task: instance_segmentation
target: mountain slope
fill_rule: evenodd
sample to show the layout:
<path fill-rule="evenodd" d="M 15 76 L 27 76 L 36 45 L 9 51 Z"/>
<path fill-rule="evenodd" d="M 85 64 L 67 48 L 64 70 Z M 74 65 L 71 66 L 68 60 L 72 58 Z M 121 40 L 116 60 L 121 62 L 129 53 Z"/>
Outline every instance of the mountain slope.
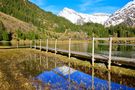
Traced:
<path fill-rule="evenodd" d="M 15 32 L 15 30 L 17 30 L 21 29 L 23 31 L 36 30 L 37 30 L 37 27 L 33 26 L 33 24 L 31 24 L 24 22 L 9 15 L 5 14 L 1 12 L 0 13 L 0 20 L 4 25 L 4 26 L 8 32 Z"/>
<path fill-rule="evenodd" d="M 12 16 L 28 23 L 31 23 L 39 28 L 41 28 L 47 30 L 59 32 L 63 32 L 67 29 L 71 29 L 73 30 L 74 25 L 67 20 L 63 18 L 59 17 L 55 15 L 50 12 L 46 12 L 44 11 L 34 4 L 27 0 L 1 0 L 0 5 L 1 5 L 0 10 L 0 11 Z"/>
<path fill-rule="evenodd" d="M 109 19 L 105 22 L 105 26 L 112 26 L 110 25 L 114 26 L 117 25 L 121 23 L 124 23 L 130 26 L 135 26 L 135 0 L 133 1 L 132 1 L 127 4 L 121 9 L 117 11 L 109 17 Z"/>
<path fill-rule="evenodd" d="M 63 17 L 75 24 L 80 24 L 89 23 L 87 22 L 95 23 L 104 24 L 104 22 L 108 19 L 109 15 L 107 14 L 99 13 L 90 15 L 88 14 L 79 13 L 73 10 L 68 8 L 65 8 L 57 15 Z"/>

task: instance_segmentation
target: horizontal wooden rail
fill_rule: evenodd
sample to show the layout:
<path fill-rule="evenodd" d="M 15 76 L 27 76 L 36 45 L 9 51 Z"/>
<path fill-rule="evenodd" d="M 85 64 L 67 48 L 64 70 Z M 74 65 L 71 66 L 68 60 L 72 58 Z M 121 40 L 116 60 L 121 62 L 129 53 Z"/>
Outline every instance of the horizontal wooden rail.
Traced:
<path fill-rule="evenodd" d="M 112 40 L 115 41 L 135 41 L 135 37 L 112 37 Z M 94 40 L 109 40 L 109 38 L 98 38 L 94 37 Z M 92 39 L 93 38 L 89 39 L 92 40 Z"/>
<path fill-rule="evenodd" d="M 109 38 L 94 38 L 94 40 L 109 40 Z"/>
<path fill-rule="evenodd" d="M 125 41 L 130 41 L 135 40 L 135 37 L 127 37 L 129 38 L 125 37 L 121 37 L 117 38 L 118 37 L 113 37 L 113 40 L 122 41 L 122 40 Z"/>

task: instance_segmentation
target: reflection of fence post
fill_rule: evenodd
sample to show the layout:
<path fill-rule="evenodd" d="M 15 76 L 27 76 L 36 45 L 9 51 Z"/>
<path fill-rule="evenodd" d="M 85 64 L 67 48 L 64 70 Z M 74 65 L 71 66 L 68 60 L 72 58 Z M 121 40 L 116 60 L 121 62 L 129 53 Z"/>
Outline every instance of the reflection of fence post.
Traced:
<path fill-rule="evenodd" d="M 68 78 L 69 82 L 70 82 L 70 61 L 69 64 L 69 68 L 68 72 L 69 70 L 69 74 Z"/>
<path fill-rule="evenodd" d="M 93 36 L 92 38 L 92 66 L 94 66 L 94 42 L 95 38 Z"/>
<path fill-rule="evenodd" d="M 42 59 L 40 54 L 40 66 L 41 64 L 41 59 Z"/>
<path fill-rule="evenodd" d="M 55 69 L 57 66 L 56 60 L 55 59 Z"/>
<path fill-rule="evenodd" d="M 69 55 L 68 55 L 70 59 L 71 55 L 71 38 L 69 38 Z"/>
<path fill-rule="evenodd" d="M 57 52 L 57 38 L 55 41 L 55 55 Z"/>
<path fill-rule="evenodd" d="M 46 41 L 46 54 L 48 51 L 48 38 Z"/>
<path fill-rule="evenodd" d="M 35 61 L 36 63 L 36 59 L 37 55 L 35 53 Z"/>
<path fill-rule="evenodd" d="M 112 37 L 110 37 L 109 40 L 109 54 L 108 67 L 109 71 L 111 68 L 111 59 L 112 47 Z"/>
<path fill-rule="evenodd" d="M 111 90 L 111 73 L 112 72 L 108 71 L 108 90 Z"/>
<path fill-rule="evenodd" d="M 94 67 L 92 67 L 92 90 L 94 90 Z"/>
<path fill-rule="evenodd" d="M 40 52 L 42 49 L 42 42 L 40 38 Z"/>
<path fill-rule="evenodd" d="M 48 56 L 46 62 L 47 68 L 48 70 Z"/>

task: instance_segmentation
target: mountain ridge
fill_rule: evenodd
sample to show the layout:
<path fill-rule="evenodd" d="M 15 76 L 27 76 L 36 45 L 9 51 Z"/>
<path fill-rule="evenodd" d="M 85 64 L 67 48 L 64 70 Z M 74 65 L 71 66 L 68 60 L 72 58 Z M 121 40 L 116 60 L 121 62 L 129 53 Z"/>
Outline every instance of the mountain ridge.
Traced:
<path fill-rule="evenodd" d="M 63 17 L 68 20 L 75 24 L 78 24 L 83 25 L 85 23 L 98 23 L 106 26 L 107 27 L 111 26 L 115 26 L 122 23 L 127 25 L 130 26 L 135 26 L 135 0 L 128 2 L 127 4 L 120 9 L 118 10 L 114 13 L 110 15 L 111 14 L 98 13 L 100 14 L 86 14 L 77 12 L 72 9 L 70 9 L 66 7 L 61 11 L 59 11 L 61 12 L 57 15 Z"/>
<path fill-rule="evenodd" d="M 81 25 L 85 23 L 91 22 L 92 23 L 98 23 L 103 25 L 106 20 L 108 19 L 109 15 L 109 14 L 102 13 L 88 14 L 81 13 L 77 12 L 72 9 L 70 9 L 66 7 L 61 11 L 59 11 L 61 12 L 57 15 L 63 17 L 75 24 L 81 24 Z"/>
<path fill-rule="evenodd" d="M 135 26 L 135 0 L 133 1 L 131 1 L 128 3 L 122 8 L 118 10 L 109 17 L 109 19 L 105 22 L 105 26 L 107 26 L 107 27 L 112 25 L 113 26 L 117 25 L 121 23 L 124 23 L 130 26 Z"/>

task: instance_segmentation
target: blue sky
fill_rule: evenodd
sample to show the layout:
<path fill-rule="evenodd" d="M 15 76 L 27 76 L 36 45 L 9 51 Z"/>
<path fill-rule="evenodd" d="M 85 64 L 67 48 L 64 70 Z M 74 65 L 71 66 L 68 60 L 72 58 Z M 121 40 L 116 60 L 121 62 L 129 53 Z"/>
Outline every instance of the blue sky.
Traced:
<path fill-rule="evenodd" d="M 57 14 L 65 7 L 70 8 L 78 12 L 90 14 L 97 13 L 108 13 L 110 14 L 114 12 L 122 7 L 127 3 L 133 0 L 28 0 L 34 3 L 44 10 L 47 11 L 54 12 L 52 13 Z"/>

